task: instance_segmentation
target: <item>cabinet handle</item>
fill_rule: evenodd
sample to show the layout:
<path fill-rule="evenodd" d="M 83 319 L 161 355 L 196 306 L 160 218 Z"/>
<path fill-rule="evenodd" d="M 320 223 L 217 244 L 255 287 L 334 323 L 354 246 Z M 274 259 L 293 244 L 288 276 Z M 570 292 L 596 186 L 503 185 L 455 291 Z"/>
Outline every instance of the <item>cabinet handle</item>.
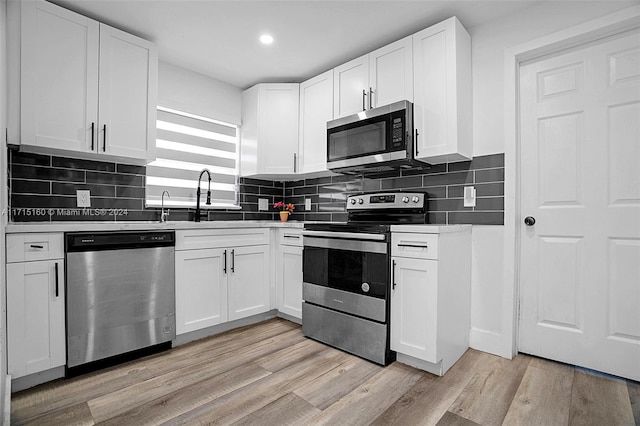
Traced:
<path fill-rule="evenodd" d="M 231 263 L 231 272 L 234 273 L 235 273 L 235 251 L 233 248 L 231 251 L 231 258 L 232 256 Z"/>
<path fill-rule="evenodd" d="M 392 260 L 392 289 L 394 290 L 396 286 L 395 277 L 395 273 L 396 261 L 394 260 Z"/>
<path fill-rule="evenodd" d="M 415 138 L 414 142 L 415 148 L 415 156 L 417 157 L 419 152 L 418 149 L 418 138 L 419 134 L 418 129 L 415 129 Z"/>
<path fill-rule="evenodd" d="M 426 244 L 422 244 L 402 243 L 398 243 L 397 246 L 400 247 L 405 247 L 424 248 L 428 248 L 428 245 Z"/>
<path fill-rule="evenodd" d="M 45 248 L 41 245 L 32 245 L 34 244 L 30 245 L 31 248 L 41 249 Z"/>
<path fill-rule="evenodd" d="M 297 171 L 297 153 L 294 153 L 293 156 L 293 170 L 295 174 Z"/>
<path fill-rule="evenodd" d="M 372 99 L 373 91 L 371 86 L 369 89 L 369 109 L 371 109 L 373 108 L 372 103 Z"/>
<path fill-rule="evenodd" d="M 106 138 L 107 140 L 106 131 L 106 124 L 104 124 L 103 127 L 103 152 L 106 152 Z"/>
<path fill-rule="evenodd" d="M 224 250 L 224 255 L 223 253 L 224 258 L 223 271 L 224 274 L 227 274 L 227 250 Z"/>
<path fill-rule="evenodd" d="M 94 150 L 95 134 L 94 136 L 95 130 L 95 124 L 93 121 L 91 124 L 91 149 L 92 151 Z"/>
<path fill-rule="evenodd" d="M 284 237 L 285 238 L 290 238 L 299 239 L 300 237 L 300 235 L 289 235 L 285 234 Z"/>
<path fill-rule="evenodd" d="M 59 281 L 58 276 L 59 266 L 57 261 L 55 264 L 55 296 L 56 298 L 59 297 Z"/>
<path fill-rule="evenodd" d="M 366 109 L 365 103 L 366 93 L 365 89 L 363 89 L 362 92 L 362 110 L 365 111 Z"/>

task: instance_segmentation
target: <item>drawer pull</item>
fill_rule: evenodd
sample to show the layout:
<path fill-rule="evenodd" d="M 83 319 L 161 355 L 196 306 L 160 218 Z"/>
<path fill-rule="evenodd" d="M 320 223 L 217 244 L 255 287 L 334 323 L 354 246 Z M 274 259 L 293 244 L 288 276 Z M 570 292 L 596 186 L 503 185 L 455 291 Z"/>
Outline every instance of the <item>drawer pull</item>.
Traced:
<path fill-rule="evenodd" d="M 428 245 L 426 244 L 408 243 L 397 243 L 398 247 L 405 247 L 424 248 L 428 248 Z"/>
<path fill-rule="evenodd" d="M 299 239 L 300 237 L 300 235 L 284 235 L 284 238 L 290 238 Z"/>
<path fill-rule="evenodd" d="M 45 247 L 41 245 L 35 245 L 33 244 L 29 246 L 32 248 L 38 249 L 42 249 Z"/>

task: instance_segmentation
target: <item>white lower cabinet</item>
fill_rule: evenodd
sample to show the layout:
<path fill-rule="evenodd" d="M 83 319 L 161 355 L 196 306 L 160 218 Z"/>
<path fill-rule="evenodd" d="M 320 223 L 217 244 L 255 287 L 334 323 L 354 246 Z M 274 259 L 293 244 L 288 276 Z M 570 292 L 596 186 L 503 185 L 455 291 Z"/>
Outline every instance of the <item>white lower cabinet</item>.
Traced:
<path fill-rule="evenodd" d="M 277 308 L 279 312 L 300 320 L 302 317 L 302 286 L 303 276 L 302 272 L 303 258 L 303 253 L 301 229 L 290 230 L 284 229 L 280 231 L 280 241 L 277 262 L 277 284 L 276 288 L 277 300 Z"/>
<path fill-rule="evenodd" d="M 270 253 L 269 246 L 262 245 L 232 248 L 229 253 L 230 263 L 228 270 L 228 304 L 229 320 L 234 320 L 269 311 L 270 307 L 269 287 L 270 265 Z"/>
<path fill-rule="evenodd" d="M 24 234 L 14 234 L 7 237 L 7 247 L 13 247 L 7 266 L 7 327 L 8 373 L 14 379 L 64 365 L 66 361 L 65 338 L 65 324 L 64 265 L 62 241 L 62 234 L 31 234 L 26 239 Z M 42 252 L 43 257 L 56 256 L 60 257 L 45 260 L 23 261 L 11 262 L 12 258 L 21 253 L 23 259 L 30 259 L 38 256 L 38 252 Z M 44 236 L 38 240 L 53 242 L 60 246 L 54 248 L 41 242 L 31 243 L 27 241 L 39 235 Z"/>
<path fill-rule="evenodd" d="M 391 349 L 397 352 L 397 360 L 442 376 L 462 355 L 469 347 L 471 265 L 471 226 L 446 227 L 434 226 L 424 226 L 430 232 L 394 232 L 392 226 L 392 279 L 391 302 Z M 408 230 L 407 226 L 398 226 L 399 229 Z"/>
<path fill-rule="evenodd" d="M 217 248 L 194 250 L 176 251 L 175 256 L 176 266 L 175 270 L 176 276 L 176 333 L 181 334 L 216 325 L 227 321 L 227 294 L 226 275 L 223 269 L 225 250 Z"/>
<path fill-rule="evenodd" d="M 178 335 L 194 331 L 265 312 L 270 311 L 270 257 L 269 234 L 267 229 L 252 229 L 228 229 L 176 231 L 176 331 Z"/>

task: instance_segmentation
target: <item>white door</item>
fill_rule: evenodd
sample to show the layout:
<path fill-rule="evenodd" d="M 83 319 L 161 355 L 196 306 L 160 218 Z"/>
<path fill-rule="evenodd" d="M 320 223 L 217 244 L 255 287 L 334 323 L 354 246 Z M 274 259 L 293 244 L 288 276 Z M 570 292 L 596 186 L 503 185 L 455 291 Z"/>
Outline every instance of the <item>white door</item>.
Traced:
<path fill-rule="evenodd" d="M 404 100 L 413 101 L 413 60 L 412 37 L 409 36 L 381 48 L 369 54 L 369 98 L 367 102 L 369 107 L 374 108 Z"/>
<path fill-rule="evenodd" d="M 227 275 L 229 271 L 225 255 L 226 251 L 222 249 L 202 249 L 198 250 L 175 251 L 176 270 L 175 296 L 176 300 L 176 331 L 178 335 L 219 324 L 227 321 Z"/>
<path fill-rule="evenodd" d="M 65 346 L 64 289 L 64 267 L 62 259 L 31 262 L 11 263 L 7 265 L 7 308 L 8 372 L 15 378 L 35 373 L 64 365 L 66 358 Z"/>
<path fill-rule="evenodd" d="M 98 83 L 98 43 L 99 31 L 97 22 L 47 2 L 21 1 L 21 144 L 83 152 L 90 151 L 96 136 L 94 131 L 92 140 L 92 127 L 97 127 Z"/>
<path fill-rule="evenodd" d="M 298 246 L 294 246 L 280 245 L 280 257 L 278 266 L 278 295 L 279 299 L 278 304 L 278 310 L 299 319 L 302 317 L 302 285 L 303 277 L 302 270 L 303 258 L 302 256 L 303 248 Z"/>
<path fill-rule="evenodd" d="M 640 379 L 640 33 L 636 30 L 522 66 L 520 85 L 521 119 L 521 238 L 519 351 L 634 379 Z M 523 221 L 528 216 L 535 219 L 535 224 L 528 226 Z"/>
<path fill-rule="evenodd" d="M 230 249 L 229 267 L 228 292 L 229 320 L 234 320 L 269 311 L 270 307 L 270 252 L 268 244 L 256 246 L 238 247 Z"/>
<path fill-rule="evenodd" d="M 369 62 L 368 55 L 365 55 L 334 68 L 334 118 L 338 118 L 358 113 L 367 109 L 367 101 L 369 84 Z"/>
<path fill-rule="evenodd" d="M 434 260 L 428 260 L 393 257 L 393 280 L 394 284 L 391 293 L 391 327 L 390 344 L 392 350 L 429 362 L 436 363 L 440 361 L 437 350 L 437 322 L 438 262 Z"/>
<path fill-rule="evenodd" d="M 298 172 L 303 173 L 326 171 L 327 143 L 327 122 L 333 119 L 333 69 L 300 84 L 300 112 L 298 158 L 299 163 Z"/>
<path fill-rule="evenodd" d="M 155 135 L 156 100 L 154 95 L 157 82 L 157 50 L 152 43 L 100 23 L 100 75 L 99 98 L 99 122 L 97 152 L 130 158 L 147 159 L 147 146 L 155 143 Z"/>

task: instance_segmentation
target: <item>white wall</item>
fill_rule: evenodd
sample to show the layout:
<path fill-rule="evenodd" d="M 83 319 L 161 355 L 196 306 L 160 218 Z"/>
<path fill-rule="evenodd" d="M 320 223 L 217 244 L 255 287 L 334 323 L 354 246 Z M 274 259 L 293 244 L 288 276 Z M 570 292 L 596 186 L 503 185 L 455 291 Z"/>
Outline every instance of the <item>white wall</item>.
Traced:
<path fill-rule="evenodd" d="M 5 179 L 7 167 L 5 144 L 1 143 L 2 149 L 0 149 L 0 169 L 3 176 L 0 180 L 2 183 L 0 191 L 0 424 L 4 424 L 4 421 L 9 420 L 5 416 L 5 410 L 9 411 L 9 407 L 5 405 L 5 385 L 7 381 L 6 373 L 6 332 L 5 328 L 6 308 L 5 261 L 6 263 L 5 246 L 5 226 L 7 222 L 7 204 Z M 7 71 L 6 48 L 6 30 L 7 26 L 6 11 L 6 0 L 0 0 L 0 126 L 2 137 L 0 138 L 4 141 L 4 130 L 7 124 Z"/>
<path fill-rule="evenodd" d="M 474 156 L 504 152 L 504 56 L 505 50 L 535 39 L 599 17 L 638 3 L 634 1 L 550 2 L 540 4 L 487 24 L 468 29 L 472 39 L 473 94 L 473 122 Z M 514 285 L 513 281 L 505 284 L 503 276 L 504 264 L 504 226 L 474 226 L 472 241 L 472 302 L 470 347 L 511 358 L 513 321 L 508 304 L 513 304 L 512 300 L 504 297 Z"/>
<path fill-rule="evenodd" d="M 195 72 L 165 62 L 159 61 L 158 90 L 158 105 L 183 111 L 215 119 L 237 125 L 241 125 L 241 89 L 231 85 Z"/>

